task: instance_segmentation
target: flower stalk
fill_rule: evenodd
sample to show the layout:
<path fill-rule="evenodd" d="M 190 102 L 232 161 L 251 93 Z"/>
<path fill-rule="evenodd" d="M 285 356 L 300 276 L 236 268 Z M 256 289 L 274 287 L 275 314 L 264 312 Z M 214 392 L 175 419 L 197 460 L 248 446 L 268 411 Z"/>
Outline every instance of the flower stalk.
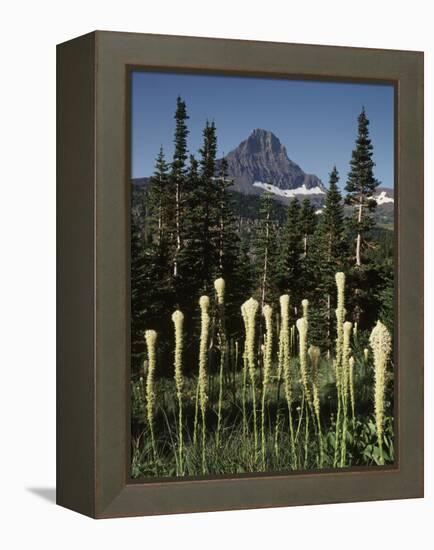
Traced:
<path fill-rule="evenodd" d="M 155 330 L 147 330 L 145 333 L 145 340 L 147 348 L 148 362 L 148 366 L 146 384 L 146 406 L 147 418 L 151 436 L 151 442 L 155 466 L 156 468 L 157 458 L 156 444 L 154 430 L 154 409 L 156 396 L 155 395 L 154 380 L 155 382 L 156 354 L 156 346 L 157 334 Z"/>
<path fill-rule="evenodd" d="M 184 315 L 180 310 L 176 310 L 172 315 L 172 322 L 174 323 L 175 337 L 174 371 L 174 375 L 178 404 L 178 436 L 179 446 L 178 451 L 179 475 L 183 475 L 184 471 L 183 464 L 184 445 L 183 436 L 183 393 L 184 381 L 182 369 L 183 339 L 183 329 Z"/>
<path fill-rule="evenodd" d="M 210 320 L 209 313 L 209 304 L 210 302 L 208 296 L 201 296 L 199 302 L 201 313 L 201 329 L 199 355 L 199 375 L 198 380 L 199 392 L 199 399 L 202 424 L 202 473 L 206 474 L 206 407 L 208 399 L 207 390 L 207 356 L 209 333 Z"/>
<path fill-rule="evenodd" d="M 309 380 L 307 358 L 307 341 L 308 327 L 307 316 L 297 319 L 296 325 L 299 335 L 299 350 L 300 374 L 301 382 L 305 399 L 305 433 L 304 456 L 304 462 L 305 468 L 307 468 L 308 460 L 308 449 L 309 427 L 309 415 L 312 410 L 312 396 L 309 384 Z M 302 307 L 307 315 L 307 305 Z M 303 412 L 302 408 L 301 415 Z"/>
<path fill-rule="evenodd" d="M 337 333 L 336 344 L 336 354 L 334 366 L 337 394 L 337 411 L 336 422 L 335 443 L 333 467 L 337 467 L 338 463 L 341 432 L 341 419 L 342 397 L 343 384 L 342 375 L 342 359 L 343 337 L 343 326 L 345 315 L 345 274 L 342 272 L 337 272 L 335 276 L 337 290 L 336 329 Z"/>
<path fill-rule="evenodd" d="M 256 405 L 256 380 L 255 357 L 254 349 L 255 343 L 255 319 L 259 304 L 255 299 L 251 298 L 241 306 L 242 314 L 245 326 L 246 340 L 246 354 L 252 394 L 253 419 L 254 448 L 256 457 L 258 450 L 257 416 Z"/>
<path fill-rule="evenodd" d="M 293 422 L 292 415 L 292 388 L 291 365 L 290 359 L 291 355 L 292 337 L 293 327 L 291 327 L 291 334 L 289 328 L 289 297 L 287 294 L 280 297 L 281 328 L 279 342 L 279 357 L 281 357 L 282 364 L 280 368 L 283 373 L 284 386 L 285 396 L 287 404 L 288 414 L 288 419 L 290 434 L 291 456 L 291 465 L 292 469 L 297 469 L 297 460 Z"/>
<path fill-rule="evenodd" d="M 355 428 L 355 404 L 354 381 L 354 367 L 355 361 L 353 356 L 351 356 L 348 363 L 349 367 L 349 384 L 350 398 L 352 417 L 353 427 L 353 431 Z"/>
<path fill-rule="evenodd" d="M 300 370 L 300 374 L 303 390 L 307 401 L 310 406 L 312 405 L 312 396 L 311 391 L 309 385 L 309 379 L 307 359 L 307 343 L 308 325 L 306 316 L 297 320 L 296 325 L 299 335 L 299 350 Z"/>
<path fill-rule="evenodd" d="M 224 300 L 225 292 L 225 282 L 223 278 L 219 278 L 214 283 L 216 294 L 218 309 L 218 336 L 220 355 L 219 387 L 218 411 L 217 412 L 218 420 L 217 422 L 216 443 L 219 448 L 222 417 L 223 385 L 224 368 L 226 359 L 227 343 L 225 325 L 225 304 Z"/>
<path fill-rule="evenodd" d="M 378 321 L 376 325 L 372 331 L 370 337 L 370 344 L 373 352 L 374 362 L 374 373 L 375 381 L 374 392 L 375 414 L 377 437 L 380 457 L 379 460 L 380 465 L 384 465 L 383 446 L 383 432 L 385 404 L 386 374 L 388 362 L 392 347 L 391 338 L 390 334 L 384 324 Z"/>
<path fill-rule="evenodd" d="M 309 355 L 312 367 L 312 376 L 313 398 L 313 407 L 317 423 L 318 440 L 319 452 L 319 468 L 322 468 L 323 464 L 323 447 L 322 432 L 320 414 L 320 399 L 319 394 L 318 371 L 320 356 L 320 348 L 316 346 L 310 346 L 308 350 L 308 355 Z"/>
<path fill-rule="evenodd" d="M 261 416 L 261 437 L 262 465 L 263 469 L 265 472 L 266 458 L 266 447 L 265 424 L 265 408 L 267 391 L 270 379 L 272 360 L 273 338 L 272 313 L 272 308 L 268 305 L 264 305 L 262 312 L 265 319 L 265 325 L 266 331 L 265 335 L 264 358 L 263 381 L 262 397 Z"/>
<path fill-rule="evenodd" d="M 342 408 L 343 412 L 342 425 L 341 459 L 340 463 L 340 467 L 344 467 L 346 463 L 346 446 L 347 434 L 348 412 L 349 382 L 349 367 L 350 347 L 350 343 L 352 328 L 352 323 L 347 321 L 343 325 L 343 334 L 342 357 L 341 367 L 342 393 Z"/>

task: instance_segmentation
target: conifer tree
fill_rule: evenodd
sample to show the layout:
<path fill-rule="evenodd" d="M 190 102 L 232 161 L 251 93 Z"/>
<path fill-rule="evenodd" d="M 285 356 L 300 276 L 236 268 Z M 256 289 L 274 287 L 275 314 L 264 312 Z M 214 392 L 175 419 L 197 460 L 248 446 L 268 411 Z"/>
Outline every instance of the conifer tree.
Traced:
<path fill-rule="evenodd" d="M 172 310 L 174 303 L 173 299 L 171 265 L 167 240 L 158 241 L 158 232 L 154 231 L 157 226 L 153 220 L 149 232 L 145 222 L 147 215 L 150 192 L 140 193 L 143 203 L 132 213 L 131 220 L 131 307 L 132 311 L 131 342 L 132 370 L 136 372 L 142 368 L 143 356 L 145 349 L 143 335 L 145 330 L 150 327 L 154 327 L 160 333 L 164 333 L 171 328 L 166 313 L 167 309 Z M 163 341 L 160 347 L 160 353 L 167 353 L 168 342 Z M 154 232 L 154 238 L 150 238 Z"/>
<path fill-rule="evenodd" d="M 373 198 L 374 192 L 380 183 L 375 179 L 373 171 L 375 164 L 373 160 L 373 147 L 369 133 L 369 121 L 363 108 L 358 118 L 358 132 L 355 148 L 352 153 L 352 157 L 350 163 L 350 170 L 345 188 L 347 192 L 345 202 L 353 207 L 354 213 L 351 225 L 356 235 L 355 258 L 356 264 L 359 268 L 362 263 L 362 249 L 366 242 L 366 235 L 373 226 L 374 222 L 372 214 L 376 207 L 376 202 Z"/>
<path fill-rule="evenodd" d="M 183 290 L 187 303 L 183 304 L 184 309 L 189 309 L 190 304 L 196 304 L 199 297 L 202 293 L 202 289 L 200 273 L 202 269 L 203 247 L 204 246 L 202 229 L 203 219 L 203 213 L 202 208 L 205 192 L 199 173 L 199 163 L 193 155 L 190 155 L 190 164 L 186 182 L 186 202 L 187 206 L 185 214 L 184 225 L 184 246 L 180 254 L 179 260 L 184 275 L 183 282 Z"/>
<path fill-rule="evenodd" d="M 323 242 L 323 250 L 326 262 L 334 262 L 333 268 L 335 272 L 340 271 L 342 268 L 344 249 L 344 213 L 341 193 L 338 186 L 339 174 L 335 165 L 329 176 L 329 187 L 327 192 L 324 206 L 320 218 L 320 229 Z"/>
<path fill-rule="evenodd" d="M 256 244 L 255 248 L 256 256 L 257 275 L 259 282 L 259 291 L 261 307 L 267 302 L 271 302 L 275 292 L 276 262 L 276 227 L 274 208 L 274 202 L 270 193 L 266 192 L 260 196 L 259 228 L 256 239 Z"/>
<path fill-rule="evenodd" d="M 144 293 L 146 290 L 145 282 L 146 274 L 145 270 L 143 236 L 138 223 L 138 216 L 131 215 L 131 264 L 130 268 L 131 276 L 131 349 L 132 371 L 136 373 L 139 371 L 141 364 L 141 358 L 145 348 L 143 336 L 145 328 L 144 311 L 145 307 L 144 302 Z"/>
<path fill-rule="evenodd" d="M 286 293 L 290 295 L 293 306 L 298 308 L 300 301 L 307 296 L 301 296 L 302 286 L 302 278 L 303 268 L 302 264 L 303 244 L 303 239 L 300 215 L 301 209 L 299 201 L 295 198 L 289 204 L 287 214 L 287 218 L 282 234 L 279 262 L 279 290 L 281 294 Z"/>
<path fill-rule="evenodd" d="M 233 273 L 237 257 L 237 252 L 239 244 L 239 239 L 236 233 L 235 227 L 235 223 L 229 190 L 233 184 L 233 180 L 228 177 L 228 165 L 227 160 L 223 157 L 220 167 L 219 175 L 216 181 L 218 204 L 218 258 L 217 275 L 227 280 Z"/>
<path fill-rule="evenodd" d="M 315 207 L 313 206 L 308 198 L 305 198 L 302 203 L 300 214 L 300 223 L 302 235 L 303 243 L 303 255 L 306 256 L 308 251 L 308 243 L 314 233 L 317 221 L 315 211 Z"/>
<path fill-rule="evenodd" d="M 218 224 L 217 229 L 218 233 L 217 248 L 218 252 L 216 270 L 216 277 L 222 277 L 226 282 L 226 297 L 227 329 L 231 334 L 236 333 L 242 329 L 239 313 L 240 304 L 245 301 L 245 297 L 251 294 L 251 263 L 246 246 L 242 246 L 237 230 L 234 214 L 234 207 L 230 190 L 234 180 L 228 177 L 228 163 L 224 157 L 220 162 L 219 173 L 216 179 L 218 203 Z"/>
<path fill-rule="evenodd" d="M 219 213 L 218 178 L 215 177 L 217 144 L 215 124 L 207 122 L 203 132 L 203 145 L 200 151 L 200 161 L 191 156 L 186 188 L 185 201 L 187 207 L 184 214 L 184 248 L 180 255 L 180 259 L 185 275 L 189 279 L 184 290 L 184 295 L 190 292 L 201 295 L 213 292 L 213 282 L 218 275 Z"/>
<path fill-rule="evenodd" d="M 154 226 L 154 232 L 158 246 L 162 246 L 166 240 L 168 227 L 169 215 L 169 197 L 168 188 L 169 182 L 168 165 L 165 160 L 162 146 L 156 160 L 154 175 L 150 178 L 149 193 L 149 208 Z"/>
<path fill-rule="evenodd" d="M 184 346 L 185 360 L 194 365 L 196 350 L 194 343 L 194 334 L 200 322 L 200 313 L 197 307 L 198 300 L 203 293 L 202 277 L 203 241 L 203 233 L 202 229 L 203 219 L 202 203 L 205 192 L 199 172 L 199 162 L 194 156 L 190 155 L 189 166 L 185 181 L 184 194 L 185 209 L 183 219 L 183 246 L 179 255 L 179 268 L 180 274 L 177 280 L 177 296 L 176 305 L 184 314 L 184 329 L 185 333 Z"/>
<path fill-rule="evenodd" d="M 197 205 L 201 213 L 202 263 L 199 278 L 202 284 L 202 290 L 207 293 L 211 292 L 213 287 L 213 281 L 216 277 L 216 272 L 218 261 L 218 232 L 217 228 L 219 219 L 219 209 L 216 176 L 216 163 L 217 145 L 216 128 L 214 122 L 207 121 L 203 133 L 203 145 L 200 151 L 200 175 L 201 197 L 201 203 Z"/>
<path fill-rule="evenodd" d="M 394 283 L 393 262 L 386 262 L 382 267 L 380 288 L 377 295 L 379 305 L 377 318 L 378 317 L 385 325 L 393 336 L 394 314 Z"/>
<path fill-rule="evenodd" d="M 318 316 L 317 325 L 312 318 L 311 332 L 315 337 L 315 341 L 324 349 L 328 351 L 332 350 L 335 321 L 334 309 L 336 305 L 335 300 L 335 272 L 346 271 L 345 266 L 347 248 L 345 236 L 344 215 L 342 196 L 338 186 L 339 175 L 335 165 L 329 176 L 329 185 L 326 196 L 324 206 L 320 215 L 313 248 L 313 262 L 315 266 L 314 278 L 315 278 L 316 295 L 314 299 Z"/>
<path fill-rule="evenodd" d="M 316 280 L 318 273 L 318 267 L 316 264 L 314 256 L 314 235 L 317 224 L 317 217 L 314 206 L 306 196 L 301 205 L 299 213 L 300 235 L 302 241 L 301 246 L 302 251 L 300 261 L 300 274 L 295 284 L 301 289 L 300 299 L 309 299 L 312 303 L 313 297 L 312 293 L 315 290 Z"/>
<path fill-rule="evenodd" d="M 171 186 L 171 192 L 173 197 L 172 230 L 172 238 L 174 247 L 173 258 L 173 274 L 174 278 L 178 277 L 179 273 L 178 267 L 179 257 L 182 247 L 183 241 L 183 211 L 185 184 L 187 167 L 186 168 L 187 152 L 187 139 L 189 132 L 186 122 L 188 118 L 185 102 L 178 96 L 177 101 L 177 105 L 174 117 L 175 121 L 174 150 L 173 160 L 171 166 L 171 174 L 170 178 Z"/>
<path fill-rule="evenodd" d="M 233 300 L 238 314 L 239 305 L 246 296 L 250 296 L 253 292 L 254 276 L 252 265 L 251 252 L 248 242 L 243 242 L 240 238 L 237 260 L 235 267 L 233 287 Z M 241 328 L 241 320 L 237 314 L 236 318 L 240 321 L 239 327 Z"/>

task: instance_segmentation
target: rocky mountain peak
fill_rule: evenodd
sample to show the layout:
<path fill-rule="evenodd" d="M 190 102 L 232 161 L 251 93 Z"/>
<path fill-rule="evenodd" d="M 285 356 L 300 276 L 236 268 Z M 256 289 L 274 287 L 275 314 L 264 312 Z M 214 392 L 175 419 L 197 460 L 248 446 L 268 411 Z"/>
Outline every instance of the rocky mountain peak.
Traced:
<path fill-rule="evenodd" d="M 275 153 L 279 153 L 286 150 L 277 137 L 271 132 L 266 130 L 260 129 L 254 129 L 250 135 L 245 142 L 247 147 L 251 152 L 252 154 L 257 153 L 263 151 L 267 151 Z"/>
<path fill-rule="evenodd" d="M 235 189 L 245 193 L 258 193 L 262 192 L 259 184 L 269 184 L 280 190 L 295 190 L 301 187 L 308 190 L 318 188 L 321 192 L 326 191 L 320 179 L 314 175 L 307 174 L 294 162 L 288 156 L 286 149 L 277 136 L 270 131 L 262 129 L 254 129 L 251 134 L 226 156 L 230 176 L 234 178 Z"/>

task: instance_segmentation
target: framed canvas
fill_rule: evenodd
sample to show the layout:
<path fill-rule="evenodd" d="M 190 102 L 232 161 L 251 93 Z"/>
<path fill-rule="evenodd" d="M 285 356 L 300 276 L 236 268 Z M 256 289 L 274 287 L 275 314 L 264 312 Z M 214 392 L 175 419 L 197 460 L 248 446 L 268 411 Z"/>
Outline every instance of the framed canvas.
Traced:
<path fill-rule="evenodd" d="M 57 503 L 95 518 L 423 497 L 423 53 L 413 52 L 153 35 L 96 31 L 57 46 L 58 236 Z"/>

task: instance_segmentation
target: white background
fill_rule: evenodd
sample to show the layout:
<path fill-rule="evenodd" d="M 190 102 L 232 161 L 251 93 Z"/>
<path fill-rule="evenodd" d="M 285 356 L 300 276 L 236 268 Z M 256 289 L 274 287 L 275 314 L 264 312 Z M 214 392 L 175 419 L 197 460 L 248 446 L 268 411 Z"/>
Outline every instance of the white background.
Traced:
<path fill-rule="evenodd" d="M 0 368 L 0 477 L 0 546 L 6 549 L 28 547 L 58 549 L 101 547 L 233 549 L 279 547 L 294 548 L 375 549 L 433 548 L 433 378 L 431 368 L 431 344 L 434 308 L 432 239 L 434 222 L 430 211 L 434 207 L 433 176 L 433 94 L 434 56 L 432 18 L 429 1 L 333 0 L 263 1 L 123 0 L 19 1 L 3 3 L 1 13 L 0 190 L 1 257 L 0 312 L 1 357 Z M 426 205 L 426 324 L 427 330 L 426 395 L 426 499 L 418 500 L 322 506 L 114 520 L 93 521 L 54 505 L 55 465 L 55 44 L 96 29 L 115 30 L 368 47 L 424 50 L 426 67 L 426 160 L 425 169 Z"/>

